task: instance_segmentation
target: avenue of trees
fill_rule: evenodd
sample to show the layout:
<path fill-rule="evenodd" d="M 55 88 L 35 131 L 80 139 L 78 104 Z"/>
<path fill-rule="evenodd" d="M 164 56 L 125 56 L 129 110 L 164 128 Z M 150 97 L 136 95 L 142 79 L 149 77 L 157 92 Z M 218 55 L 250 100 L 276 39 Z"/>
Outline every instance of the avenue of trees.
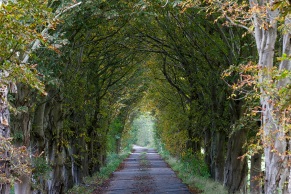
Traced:
<path fill-rule="evenodd" d="M 93 175 L 106 165 L 108 153 L 117 153 L 134 142 L 145 145 L 153 145 L 140 137 L 151 136 L 158 148 L 166 150 L 179 159 L 193 158 L 201 169 L 196 176 L 205 176 L 223 184 L 229 193 L 243 192 L 248 193 L 291 193 L 290 144 L 290 56 L 291 52 L 290 19 L 291 6 L 289 1 L 271 1 L 267 0 L 233 1 L 212 0 L 200 1 L 189 0 L 181 1 L 128 1 L 124 0 L 114 1 L 94 0 L 90 1 L 50 0 L 46 1 L 24 0 L 0 0 L 0 43 L 1 47 L 0 126 L 1 131 L 0 146 L 0 194 L 7 194 L 13 186 L 15 193 L 46 193 L 53 194 L 64 193 L 74 186 L 84 184 L 84 178 Z M 154 123 L 154 137 L 145 129 Z"/>

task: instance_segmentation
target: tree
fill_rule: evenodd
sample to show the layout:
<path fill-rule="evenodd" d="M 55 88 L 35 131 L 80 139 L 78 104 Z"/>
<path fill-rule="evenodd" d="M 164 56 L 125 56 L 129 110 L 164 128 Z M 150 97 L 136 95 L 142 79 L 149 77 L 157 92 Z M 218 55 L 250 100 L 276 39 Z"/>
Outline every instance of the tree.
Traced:
<path fill-rule="evenodd" d="M 106 158 L 106 143 L 110 119 L 114 119 L 118 111 L 122 108 L 120 104 L 121 98 L 113 94 L 123 94 L 128 82 L 132 81 L 139 63 L 136 56 L 125 46 L 123 37 L 127 30 L 127 15 L 118 15 L 116 9 L 122 13 L 127 7 L 121 4 L 110 4 L 106 2 L 86 2 L 77 9 L 64 15 L 63 25 L 56 29 L 55 35 L 67 41 L 65 46 L 61 47 L 57 53 L 45 52 L 38 52 L 47 60 L 42 60 L 42 67 L 47 73 L 47 85 L 48 95 L 47 99 L 41 99 L 37 105 L 36 113 L 44 116 L 43 120 L 37 116 L 35 122 L 39 127 L 34 128 L 35 133 L 35 144 L 40 145 L 39 150 L 43 150 L 43 145 L 45 142 L 46 148 L 44 155 L 52 169 L 50 175 L 50 181 L 44 181 L 44 189 L 51 193 L 61 193 L 74 185 L 83 183 L 83 178 L 97 172 L 104 163 Z M 49 64 L 54 64 L 51 70 Z M 136 96 L 132 94 L 129 99 Z M 123 9 L 117 9 L 119 5 Z"/>
<path fill-rule="evenodd" d="M 290 59 L 283 56 L 288 56 L 290 51 L 290 40 L 289 42 L 290 30 L 288 29 L 289 21 L 290 5 L 288 1 L 277 1 L 275 2 L 266 0 L 262 1 L 251 0 L 247 2 L 238 3 L 231 1 L 226 2 L 222 1 L 207 1 L 208 10 L 214 10 L 223 12 L 222 18 L 226 18 L 228 24 L 241 27 L 250 31 L 255 39 L 258 56 L 257 68 L 258 70 L 258 82 L 254 84 L 259 88 L 260 96 L 262 123 L 262 128 L 261 137 L 264 148 L 265 162 L 265 168 L 264 185 L 266 193 L 285 192 L 291 192 L 290 187 L 291 181 L 289 177 L 290 169 L 288 166 L 289 150 L 289 135 L 288 120 L 286 116 L 289 106 L 284 103 L 288 95 L 284 91 L 288 89 L 289 79 L 284 76 L 284 72 L 288 72 L 290 68 Z M 275 56 L 280 56 L 280 52 L 283 57 L 279 61 L 279 71 L 275 71 Z M 283 32 L 280 44 L 276 43 L 279 30 Z M 276 72 L 280 76 L 273 76 Z"/>
<path fill-rule="evenodd" d="M 9 167 L 13 165 L 13 160 L 17 159 L 19 163 L 15 163 L 21 167 L 21 162 L 19 159 L 8 157 L 12 153 L 13 147 L 9 142 L 10 132 L 10 123 L 8 107 L 9 103 L 7 98 L 8 90 L 16 93 L 16 82 L 20 82 L 38 90 L 45 94 L 43 84 L 39 80 L 37 72 L 34 65 L 26 63 L 29 56 L 36 47 L 34 44 L 36 40 L 39 42 L 45 39 L 44 35 L 36 29 L 39 28 L 51 28 L 44 25 L 44 21 L 49 21 L 51 18 L 50 10 L 48 10 L 45 3 L 41 1 L 1 1 L 0 4 L 0 21 L 2 25 L 0 27 L 1 32 L 0 44 L 3 49 L 0 55 L 1 68 L 2 76 L 1 74 L 2 96 L 2 115 L 1 120 L 2 126 L 2 130 L 1 134 L 3 138 L 1 141 L 5 144 L 5 142 L 9 144 L 3 147 L 7 147 L 2 157 L 1 168 L 3 167 L 2 172 L 4 178 L 1 182 L 1 193 L 8 193 L 10 188 L 9 184 L 12 179 L 21 180 L 26 173 L 30 174 L 30 170 L 20 173 L 11 174 Z M 22 161 L 22 163 L 27 164 L 27 161 Z M 21 148 L 25 150 L 25 146 Z"/>
<path fill-rule="evenodd" d="M 159 61 L 157 67 L 163 73 L 164 77 L 180 96 L 180 100 L 175 103 L 181 103 L 188 118 L 187 125 L 188 140 L 187 144 L 187 148 L 199 154 L 202 146 L 206 151 L 204 155 L 212 177 L 220 182 L 224 182 L 227 187 L 231 188 L 231 192 L 240 190 L 246 182 L 247 168 L 247 160 L 238 160 L 236 159 L 244 153 L 242 146 L 246 143 L 248 130 L 241 128 L 236 128 L 231 126 L 239 126 L 240 119 L 243 115 L 242 100 L 227 99 L 231 92 L 225 83 L 221 80 L 220 76 L 223 70 L 234 64 L 239 64 L 252 50 L 246 47 L 241 46 L 249 40 L 246 38 L 241 38 L 242 30 L 228 29 L 224 27 L 219 23 L 213 25 L 212 18 L 201 13 L 199 8 L 188 9 L 181 14 L 179 8 L 173 9 L 170 5 L 161 8 L 153 3 L 147 11 L 153 12 L 154 18 L 149 17 L 149 21 L 143 22 L 139 30 L 138 38 L 140 42 L 140 50 L 152 53 L 158 56 L 155 60 Z M 227 153 L 225 149 L 225 139 L 228 141 L 228 148 Z M 243 137 L 237 140 L 237 136 Z M 226 164 L 224 158 L 227 157 Z M 148 24 L 147 28 L 143 27 Z M 236 34 L 239 36 L 232 36 Z"/>

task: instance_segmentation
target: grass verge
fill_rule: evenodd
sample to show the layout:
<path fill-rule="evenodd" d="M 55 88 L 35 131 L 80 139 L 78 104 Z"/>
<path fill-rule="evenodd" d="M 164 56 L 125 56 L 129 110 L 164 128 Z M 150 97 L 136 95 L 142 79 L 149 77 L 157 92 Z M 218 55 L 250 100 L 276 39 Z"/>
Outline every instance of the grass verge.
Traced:
<path fill-rule="evenodd" d="M 197 163 L 194 163 L 196 162 L 192 160 L 192 162 L 186 161 L 185 161 L 172 157 L 169 153 L 165 152 L 160 152 L 161 155 L 165 160 L 177 174 L 177 176 L 181 179 L 183 183 L 187 184 L 190 189 L 195 193 L 214 194 L 212 193 L 219 194 L 228 194 L 227 190 L 223 187 L 223 185 L 210 179 L 209 177 L 202 173 L 205 177 L 198 174 L 202 172 L 197 173 L 197 169 L 199 172 L 199 168 L 197 168 Z"/>
<path fill-rule="evenodd" d="M 127 158 L 130 153 L 129 150 L 125 150 L 120 154 L 119 155 L 114 153 L 109 154 L 107 157 L 107 165 L 101 168 L 99 172 L 95 173 L 92 177 L 85 177 L 84 180 L 84 184 L 78 185 L 76 185 L 66 193 L 69 194 L 81 194 L 79 193 L 86 194 L 91 194 L 95 191 L 94 190 L 101 186 L 105 181 L 109 179 L 111 174 L 119 167 L 123 160 Z"/>

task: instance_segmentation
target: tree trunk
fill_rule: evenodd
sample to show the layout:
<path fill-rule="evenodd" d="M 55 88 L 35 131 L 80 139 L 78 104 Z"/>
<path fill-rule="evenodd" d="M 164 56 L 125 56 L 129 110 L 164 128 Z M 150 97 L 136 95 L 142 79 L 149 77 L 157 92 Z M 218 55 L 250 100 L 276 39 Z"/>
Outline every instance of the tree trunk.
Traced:
<path fill-rule="evenodd" d="M 265 146 L 264 150 L 265 158 L 265 193 L 272 193 L 283 192 L 291 193 L 290 167 L 289 162 L 289 157 L 286 153 L 290 146 L 290 142 L 286 138 L 287 134 L 285 133 L 284 126 L 284 121 L 280 123 L 280 117 L 283 116 L 278 107 L 274 107 L 273 103 L 276 99 L 271 96 L 262 86 L 261 91 L 262 120 L 262 124 L 264 133 L 262 139 Z M 256 43 L 259 56 L 259 63 L 258 65 L 262 70 L 259 76 L 260 83 L 267 83 L 272 81 L 271 72 L 274 65 L 275 45 L 277 37 L 277 18 L 279 15 L 279 9 L 274 10 L 266 9 L 267 23 L 267 29 L 261 27 L 263 23 L 261 18 L 254 14 L 255 34 Z M 288 57 L 290 54 L 290 33 L 285 33 L 283 39 L 283 46 L 282 53 L 286 53 Z M 283 60 L 280 65 L 280 69 L 290 69 L 290 60 Z M 289 79 L 286 79 L 278 82 L 278 88 L 284 86 Z M 263 1 L 260 4 L 265 5 L 269 2 L 271 7 L 274 2 Z M 254 1 L 251 0 L 249 5 L 254 6 Z M 290 24 L 288 16 L 285 21 Z"/>
<path fill-rule="evenodd" d="M 45 151 L 45 139 L 44 128 L 44 124 L 45 110 L 46 104 L 45 102 L 41 102 L 41 104 L 37 105 L 36 109 L 35 110 L 33 124 L 32 131 L 33 129 L 33 142 L 35 142 L 37 147 L 36 154 L 40 154 Z"/>
<path fill-rule="evenodd" d="M 211 150 L 211 173 L 213 177 L 214 180 L 219 182 L 223 183 L 224 179 L 224 173 L 225 155 L 224 153 L 225 149 L 225 136 L 224 132 L 216 131 L 217 132 L 213 132 L 213 136 Z"/>
<path fill-rule="evenodd" d="M 48 194 L 57 194 L 65 192 L 65 184 L 66 180 L 65 173 L 65 163 L 66 155 L 63 143 L 63 132 L 62 130 L 63 126 L 62 103 L 60 95 L 56 94 L 54 99 L 50 103 L 46 104 L 49 109 L 48 119 L 49 123 L 48 127 L 46 131 L 48 142 L 47 141 L 48 161 L 52 168 L 52 172 L 50 173 L 50 177 L 47 183 L 47 190 Z"/>
<path fill-rule="evenodd" d="M 31 193 L 31 174 L 29 173 L 25 174 L 27 175 L 23 175 L 19 177 L 20 182 L 16 181 L 15 184 L 15 194 L 27 194 Z M 22 116 L 22 123 L 21 123 L 24 135 L 23 136 L 24 138 L 24 142 L 23 143 L 25 147 L 28 147 L 30 140 L 30 118 L 29 113 L 23 113 Z M 21 146 L 21 144 L 20 142 L 16 143 L 19 144 L 16 146 Z"/>
<path fill-rule="evenodd" d="M 9 128 L 10 120 L 10 115 L 8 107 L 7 97 L 8 93 L 8 86 L 3 84 L 0 88 L 0 139 L 1 143 L 7 142 L 7 138 L 10 138 L 10 126 Z M 1 150 L 0 172 L 2 177 L 5 178 L 10 178 L 10 173 L 9 162 L 7 159 L 9 154 L 7 150 Z M 0 194 L 9 194 L 10 192 L 10 185 L 9 181 L 8 181 L 4 183 L 0 183 Z M 2 75 L 1 74 L 0 81 L 2 81 Z"/>
<path fill-rule="evenodd" d="M 250 190 L 251 194 L 260 194 L 262 191 L 262 181 L 261 183 L 262 175 L 261 167 L 262 163 L 262 155 L 258 153 L 256 153 L 251 157 L 251 161 L 250 178 Z"/>
<path fill-rule="evenodd" d="M 32 132 L 31 147 L 35 149 L 31 150 L 33 155 L 37 157 L 41 157 L 45 159 L 47 154 L 46 146 L 45 127 L 45 119 L 47 114 L 45 114 L 46 110 L 46 103 L 42 103 L 38 105 L 37 104 L 34 114 L 33 122 L 32 127 Z M 38 185 L 40 185 L 43 189 L 46 188 L 46 181 L 47 181 L 44 177 L 40 176 L 42 177 L 38 177 L 38 179 L 33 179 L 33 182 Z M 42 194 L 41 190 L 37 189 L 32 191 L 33 194 Z M 41 100 L 46 100 L 44 99 L 43 99 Z"/>
<path fill-rule="evenodd" d="M 31 121 L 31 118 L 29 110 L 31 106 L 31 101 L 30 97 L 31 95 L 31 91 L 29 87 L 21 83 L 17 85 L 18 91 L 16 95 L 15 102 L 15 106 L 18 107 L 24 107 L 25 109 L 24 111 L 20 111 L 18 114 L 13 117 L 13 126 L 16 146 L 20 147 L 21 146 L 25 146 L 27 149 L 30 145 Z M 20 181 L 16 181 L 15 184 L 15 194 L 27 194 L 31 193 L 31 175 L 32 174 L 28 173 L 24 175 L 21 175 L 19 178 Z"/>
<path fill-rule="evenodd" d="M 211 166 L 211 151 L 212 145 L 211 140 L 212 142 L 211 129 L 209 128 L 207 128 L 204 135 L 204 161 L 207 166 L 210 173 L 211 178 L 215 179 L 214 178 L 214 174 L 212 173 Z"/>
<path fill-rule="evenodd" d="M 15 183 L 14 190 L 15 190 L 15 194 L 27 194 L 31 193 L 31 182 L 30 177 L 29 177 L 25 175 L 22 176 L 18 178 L 21 180 L 21 183 L 17 182 L 19 183 Z"/>
<path fill-rule="evenodd" d="M 228 189 L 229 193 L 237 193 L 243 189 L 246 183 L 247 169 L 247 158 L 239 159 L 239 157 L 243 155 L 246 151 L 242 148 L 246 141 L 246 135 L 247 133 L 245 129 L 241 129 L 237 131 L 234 131 L 230 138 L 229 138 L 227 150 L 227 156 L 225 165 L 224 180 L 224 184 Z"/>
<path fill-rule="evenodd" d="M 90 135 L 90 141 L 88 146 L 89 148 L 89 155 L 88 159 L 89 165 L 89 174 L 92 176 L 94 173 L 99 171 L 101 166 L 100 165 L 100 149 L 101 147 L 100 142 L 102 138 L 102 134 L 98 134 L 100 133 L 100 123 L 102 116 L 101 111 L 100 113 L 101 105 L 101 101 L 99 87 L 97 80 L 95 85 L 96 89 L 95 110 L 94 115 L 92 119 L 91 125 L 88 130 L 88 134 Z"/>
<path fill-rule="evenodd" d="M 30 145 L 31 122 L 31 118 L 29 110 L 31 106 L 32 102 L 31 95 L 31 91 L 29 87 L 24 85 L 25 84 L 19 83 L 21 84 L 17 84 L 18 91 L 15 98 L 15 105 L 17 108 L 21 108 L 24 110 L 19 111 L 16 116 L 13 117 L 13 122 L 12 122 L 14 130 L 13 133 L 17 137 L 21 136 L 19 137 L 21 138 L 15 138 L 15 140 L 17 145 L 15 146 L 22 146 L 29 147 Z"/>
<path fill-rule="evenodd" d="M 63 151 L 61 147 L 57 145 L 57 142 L 55 142 L 49 146 L 49 152 L 50 158 L 49 156 L 49 161 L 51 165 L 53 170 L 52 171 L 50 174 L 50 178 L 47 182 L 48 186 L 48 194 L 55 194 L 64 193 L 64 189 L 65 179 L 63 176 L 64 160 Z"/>
<path fill-rule="evenodd" d="M 283 184 L 283 192 L 287 193 L 291 193 L 291 181 L 290 154 L 291 149 L 290 130 L 286 132 L 286 126 L 287 124 L 287 128 L 290 123 L 291 122 L 285 120 L 287 115 L 288 120 L 290 117 L 290 113 L 287 112 L 291 110 L 289 110 L 284 109 L 281 113 L 281 118 L 277 118 L 280 119 L 283 124 L 283 127 L 281 124 L 280 129 L 280 137 L 284 137 L 284 139 L 275 139 L 275 147 L 277 147 L 278 143 L 283 148 L 281 151 L 279 147 L 279 153 L 284 153 L 289 152 L 289 155 L 284 156 L 284 155 L 280 157 L 281 161 L 279 160 L 282 163 L 277 166 L 282 166 L 280 167 L 279 167 L 281 174 L 280 178 L 281 178 L 279 184 Z M 282 53 L 286 54 L 287 56 L 291 56 L 291 34 L 289 29 L 289 33 L 285 33 L 283 37 L 283 44 Z M 291 69 L 291 61 L 290 59 L 288 60 L 283 60 L 280 65 L 279 70 L 286 70 L 290 71 Z M 291 82 L 290 77 L 286 77 L 288 78 L 283 79 L 278 82 L 278 88 L 285 87 Z M 290 15 L 287 15 L 285 21 L 285 25 L 290 27 L 291 23 L 291 19 Z"/>
<path fill-rule="evenodd" d="M 85 157 L 88 150 L 85 149 L 86 147 L 85 139 L 83 137 L 76 139 L 72 140 L 71 145 L 71 149 L 72 153 L 71 156 L 72 168 L 72 172 L 73 180 L 74 184 L 78 185 L 83 183 L 83 179 L 84 177 L 89 175 L 88 169 L 87 158 Z M 73 157 L 76 156 L 78 157 Z"/>
<path fill-rule="evenodd" d="M 100 144 L 100 140 L 98 136 L 97 134 L 96 136 L 96 131 L 95 133 L 91 133 L 90 137 L 91 137 L 90 145 L 90 149 L 89 160 L 89 175 L 91 175 L 91 176 L 95 173 L 99 171 L 101 166 L 100 155 L 101 155 L 100 150 L 101 146 Z"/>
<path fill-rule="evenodd" d="M 188 130 L 187 128 L 188 134 L 188 139 L 186 147 L 192 151 L 192 153 L 196 154 L 197 153 L 201 153 L 201 142 L 200 142 L 202 138 L 200 132 L 197 131 L 197 129 L 195 129 L 194 120 L 195 110 L 196 112 L 195 108 L 197 108 L 198 104 L 195 100 L 191 100 L 190 100 L 189 105 L 190 111 L 189 109 L 188 118 Z M 194 99 L 194 97 L 192 98 Z"/>
<path fill-rule="evenodd" d="M 116 153 L 119 154 L 121 146 L 121 138 L 117 138 L 116 141 Z M 120 135 L 121 135 L 121 134 L 120 133 Z"/>

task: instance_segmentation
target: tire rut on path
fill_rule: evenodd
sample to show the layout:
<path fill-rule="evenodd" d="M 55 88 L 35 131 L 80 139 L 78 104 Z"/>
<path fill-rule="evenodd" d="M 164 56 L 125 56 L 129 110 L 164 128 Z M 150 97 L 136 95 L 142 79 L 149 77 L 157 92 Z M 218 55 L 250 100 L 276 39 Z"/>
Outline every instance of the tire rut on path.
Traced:
<path fill-rule="evenodd" d="M 133 153 L 125 160 L 123 166 L 125 167 L 119 171 L 114 172 L 109 184 L 108 188 L 105 189 L 104 193 L 107 194 L 157 194 L 162 193 L 189 194 L 191 193 L 185 184 L 182 183 L 180 179 L 177 178 L 173 170 L 171 169 L 154 149 L 149 149 L 142 147 L 134 146 Z"/>

